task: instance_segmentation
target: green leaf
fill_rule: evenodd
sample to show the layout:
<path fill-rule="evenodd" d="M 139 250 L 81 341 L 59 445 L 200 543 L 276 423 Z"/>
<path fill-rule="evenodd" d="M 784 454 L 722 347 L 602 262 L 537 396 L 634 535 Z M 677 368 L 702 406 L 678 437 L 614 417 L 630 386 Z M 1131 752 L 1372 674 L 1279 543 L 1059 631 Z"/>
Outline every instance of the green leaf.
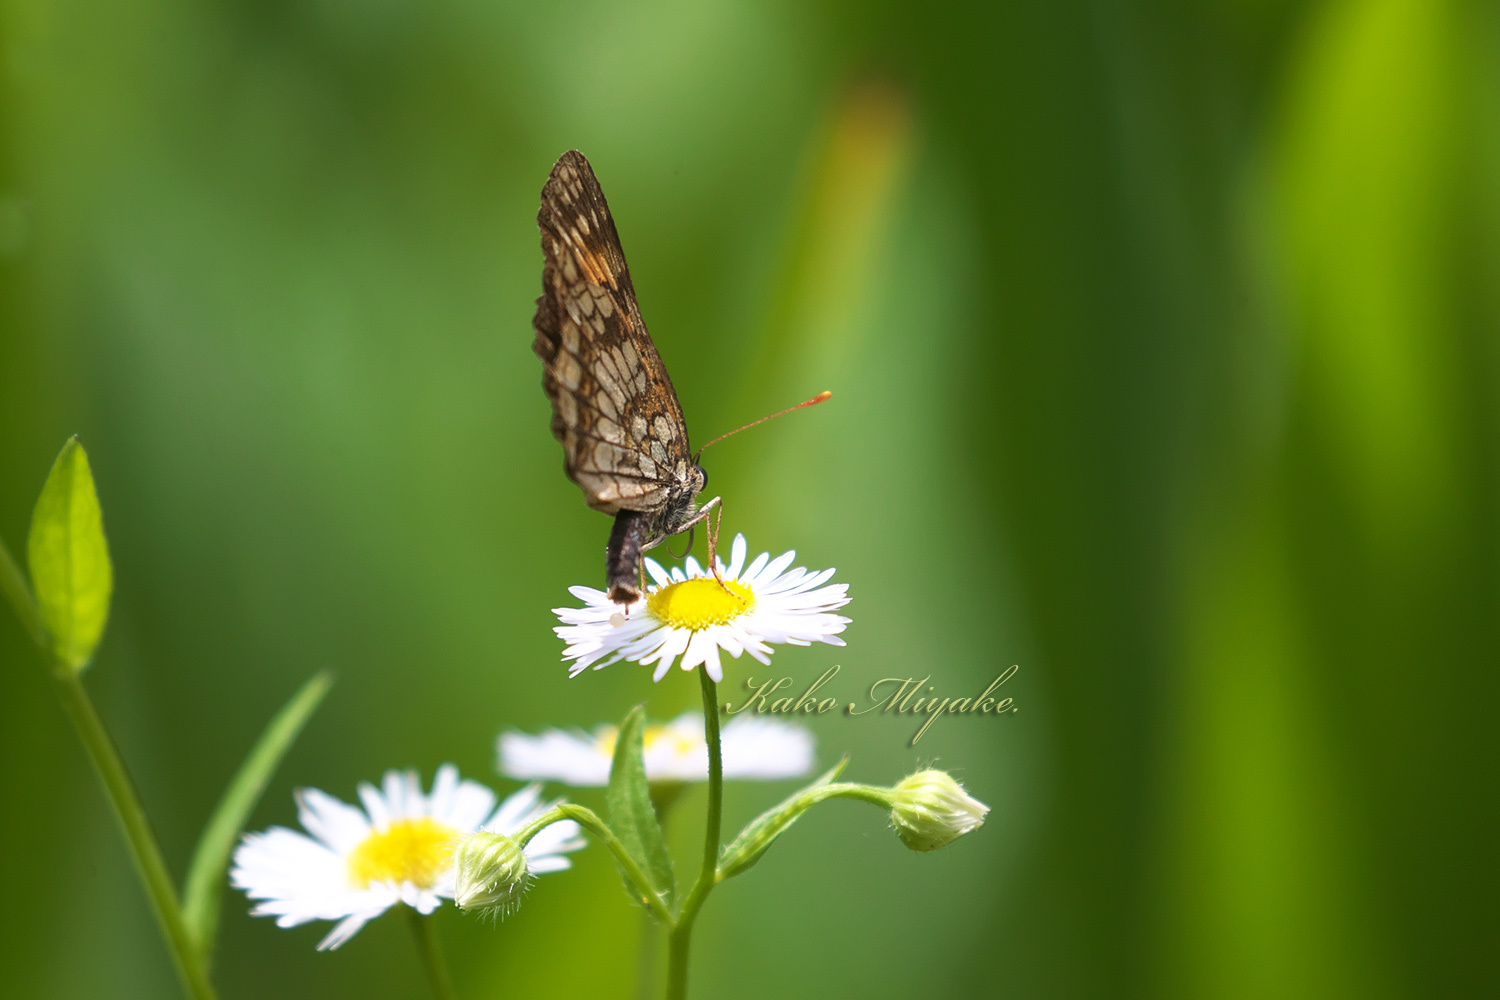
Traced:
<path fill-rule="evenodd" d="M 51 653 L 59 666 L 75 674 L 90 662 L 106 625 L 112 591 L 112 569 L 94 482 L 85 451 L 75 437 L 68 440 L 54 464 L 35 507 L 28 542 L 28 560 L 39 616 L 50 637 Z"/>
<path fill-rule="evenodd" d="M 212 954 L 218 925 L 219 903 L 230 858 L 246 822 L 280 763 L 334 681 L 328 670 L 312 676 L 270 722 L 226 790 L 200 836 L 185 884 L 182 908 L 183 921 L 205 961 Z"/>
<path fill-rule="evenodd" d="M 825 797 L 822 793 L 843 771 L 850 760 L 847 755 L 836 765 L 813 782 L 771 809 L 763 813 L 744 828 L 740 833 L 721 853 L 715 882 L 738 875 L 756 864 L 773 843 L 806 811 Z"/>
<path fill-rule="evenodd" d="M 619 727 L 606 798 L 610 826 L 626 850 L 654 884 L 654 889 L 670 906 L 675 890 L 674 873 L 658 817 L 653 805 L 644 767 L 643 754 L 645 719 L 644 705 L 638 705 L 628 713 Z"/>

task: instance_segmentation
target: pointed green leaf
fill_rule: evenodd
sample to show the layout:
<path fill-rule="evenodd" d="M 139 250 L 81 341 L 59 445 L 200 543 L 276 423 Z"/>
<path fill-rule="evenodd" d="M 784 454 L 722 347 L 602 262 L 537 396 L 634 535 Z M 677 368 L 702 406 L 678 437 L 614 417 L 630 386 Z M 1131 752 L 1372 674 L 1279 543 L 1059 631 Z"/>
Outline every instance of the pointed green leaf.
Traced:
<path fill-rule="evenodd" d="M 771 809 L 763 813 L 744 828 L 722 851 L 715 881 L 721 881 L 741 873 L 756 864 L 773 843 L 805 812 L 824 798 L 819 793 L 827 788 L 845 769 L 849 759 L 847 755 L 836 765 L 813 782 Z"/>
<path fill-rule="evenodd" d="M 182 919 L 205 962 L 213 951 L 217 931 L 222 888 L 232 852 L 249 817 L 275 771 L 332 684 L 333 678 L 327 670 L 314 675 L 271 720 L 226 790 L 200 836 L 185 884 L 182 907 Z"/>
<path fill-rule="evenodd" d="M 50 636 L 51 651 L 59 666 L 75 673 L 88 664 L 105 629 L 112 591 L 112 569 L 94 482 L 85 451 L 75 436 L 67 442 L 54 464 L 35 507 L 28 542 L 28 560 L 38 613 Z"/>
<path fill-rule="evenodd" d="M 644 767 L 643 754 L 645 719 L 644 705 L 638 705 L 628 713 L 619 728 L 606 798 L 610 827 L 646 875 L 653 881 L 655 890 L 670 904 L 675 891 L 674 874 L 657 814 L 653 805 Z"/>

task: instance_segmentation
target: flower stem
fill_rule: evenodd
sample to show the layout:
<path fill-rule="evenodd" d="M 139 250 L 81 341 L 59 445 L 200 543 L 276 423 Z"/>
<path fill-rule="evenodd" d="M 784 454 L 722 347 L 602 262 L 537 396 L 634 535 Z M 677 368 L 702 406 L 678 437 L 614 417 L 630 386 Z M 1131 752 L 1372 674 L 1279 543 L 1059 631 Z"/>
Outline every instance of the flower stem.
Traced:
<path fill-rule="evenodd" d="M 216 996 L 201 955 L 195 947 L 183 921 L 175 888 L 137 792 L 117 751 L 90 699 L 79 675 L 71 671 L 57 670 L 54 674 L 63 706 L 77 731 L 116 815 L 187 994 L 195 1000 L 215 1000 Z"/>
<path fill-rule="evenodd" d="M 450 977 L 441 950 L 431 916 L 422 914 L 410 906 L 405 907 L 426 977 L 436 1000 L 452 1000 L 453 994 Z"/>
<path fill-rule="evenodd" d="M 755 865 L 766 852 L 801 816 L 815 805 L 833 798 L 847 798 L 871 803 L 888 812 L 893 806 L 893 790 L 876 786 L 851 783 L 824 783 L 826 776 L 818 782 L 800 791 L 755 819 L 722 851 L 716 875 L 717 881 L 721 882 L 742 873 Z"/>
<path fill-rule="evenodd" d="M 50 642 L 45 628 L 42 623 L 33 597 L 24 575 L 2 540 L 0 540 L 0 592 L 4 593 L 21 623 L 38 648 L 45 653 L 50 649 Z"/>
<path fill-rule="evenodd" d="M 662 924 L 649 912 L 642 914 L 638 956 L 636 1000 L 647 1000 L 657 994 L 660 969 L 660 955 L 662 940 Z M 650 795 L 660 823 L 665 828 L 670 811 L 679 800 L 687 784 L 677 781 L 650 783 Z M 671 926 L 672 921 L 670 913 L 665 925 Z"/>
<path fill-rule="evenodd" d="M 636 994 L 637 1000 L 646 1000 L 655 995 L 658 961 L 657 957 L 660 944 L 660 930 L 658 922 L 647 912 L 643 912 L 641 916 L 640 936 L 638 949 L 637 982 Z"/>
<path fill-rule="evenodd" d="M 523 849 L 542 829 L 564 819 L 573 819 L 608 848 L 624 870 L 633 891 L 640 897 L 640 901 L 661 921 L 671 925 L 672 915 L 658 895 L 650 889 L 651 883 L 612 830 L 591 810 L 583 806 L 565 802 L 557 805 L 516 832 L 513 837 Z"/>
<path fill-rule="evenodd" d="M 703 859 L 699 874 L 678 912 L 669 939 L 669 954 L 667 1000 L 686 1000 L 688 962 L 693 924 L 706 897 L 716 883 L 721 831 L 722 799 L 722 758 L 716 684 L 708 675 L 705 665 L 698 669 L 701 685 L 705 724 L 705 736 L 709 758 L 708 806 Z"/>
<path fill-rule="evenodd" d="M 77 732 L 119 824 L 186 993 L 195 1000 L 217 1000 L 204 955 L 195 945 L 183 919 L 176 890 L 136 789 L 114 743 L 110 737 L 81 680 L 80 671 L 59 662 L 26 579 L 4 542 L 0 539 L 0 588 L 50 668 L 64 709 Z"/>

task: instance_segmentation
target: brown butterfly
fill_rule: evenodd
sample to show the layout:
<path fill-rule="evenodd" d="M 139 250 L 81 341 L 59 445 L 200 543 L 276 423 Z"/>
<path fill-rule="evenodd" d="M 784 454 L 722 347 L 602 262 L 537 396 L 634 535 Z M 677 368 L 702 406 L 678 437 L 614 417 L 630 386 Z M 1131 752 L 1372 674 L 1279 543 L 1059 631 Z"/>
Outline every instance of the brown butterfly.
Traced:
<path fill-rule="evenodd" d="M 544 254 L 543 293 L 536 303 L 534 352 L 544 361 L 543 386 L 553 406 L 552 430 L 565 449 L 565 472 L 584 492 L 589 507 L 616 516 L 606 553 L 606 579 L 610 600 L 626 605 L 639 598 L 641 555 L 667 538 L 699 524 L 719 501 L 717 497 L 700 507 L 695 503 L 708 478 L 689 448 L 688 432 L 674 387 L 640 314 L 622 247 L 602 190 L 587 159 L 577 150 L 565 153 L 555 165 L 542 192 L 538 220 Z"/>

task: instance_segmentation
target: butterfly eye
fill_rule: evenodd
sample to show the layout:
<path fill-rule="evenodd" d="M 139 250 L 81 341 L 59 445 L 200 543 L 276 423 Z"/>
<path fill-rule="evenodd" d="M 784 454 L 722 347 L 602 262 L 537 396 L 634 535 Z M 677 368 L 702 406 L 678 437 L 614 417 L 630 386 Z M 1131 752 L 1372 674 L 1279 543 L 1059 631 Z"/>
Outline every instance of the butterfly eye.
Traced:
<path fill-rule="evenodd" d="M 695 466 L 698 482 L 696 491 L 701 492 L 706 489 L 708 478 L 707 472 L 701 467 Z"/>

